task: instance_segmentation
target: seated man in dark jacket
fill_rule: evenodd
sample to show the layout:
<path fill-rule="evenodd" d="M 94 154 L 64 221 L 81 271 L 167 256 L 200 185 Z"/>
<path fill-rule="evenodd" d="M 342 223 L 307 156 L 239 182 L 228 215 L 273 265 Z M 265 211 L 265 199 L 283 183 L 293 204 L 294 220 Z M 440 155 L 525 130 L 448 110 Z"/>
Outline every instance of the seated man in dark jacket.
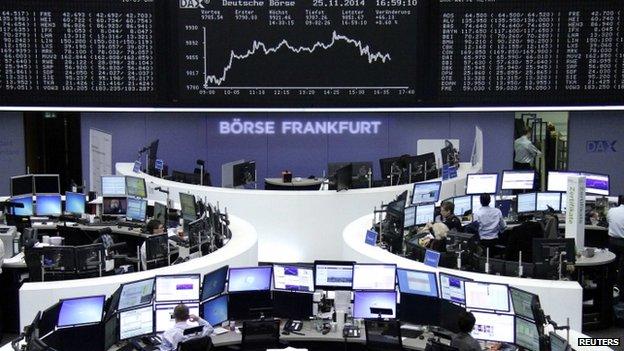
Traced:
<path fill-rule="evenodd" d="M 519 258 L 519 252 L 522 251 L 522 262 L 533 262 L 532 253 L 532 243 L 534 238 L 544 238 L 544 231 L 541 224 L 530 220 L 530 217 L 526 216 L 519 216 L 518 220 L 522 223 L 512 229 L 508 237 L 505 255 L 505 259 L 511 261 L 517 261 Z"/>

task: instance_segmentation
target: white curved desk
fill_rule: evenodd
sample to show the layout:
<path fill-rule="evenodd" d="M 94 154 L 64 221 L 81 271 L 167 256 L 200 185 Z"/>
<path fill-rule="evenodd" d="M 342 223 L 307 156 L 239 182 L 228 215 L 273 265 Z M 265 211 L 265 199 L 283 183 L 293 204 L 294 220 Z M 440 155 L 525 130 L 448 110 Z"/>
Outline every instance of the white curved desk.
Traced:
<path fill-rule="evenodd" d="M 64 298 L 106 294 L 110 297 L 121 284 L 160 275 L 192 273 L 207 273 L 225 265 L 236 267 L 245 266 L 256 266 L 258 262 L 257 247 L 257 233 L 251 224 L 234 216 L 230 216 L 230 226 L 232 237 L 228 243 L 218 250 L 205 256 L 176 265 L 145 271 L 121 275 L 84 279 L 60 281 L 29 283 L 24 284 L 19 291 L 20 307 L 20 330 L 23 330 L 24 326 L 31 322 L 37 312 L 42 311 Z"/>
<path fill-rule="evenodd" d="M 371 212 L 375 206 L 379 207 L 382 201 L 388 203 L 405 190 L 412 190 L 413 184 L 365 189 L 354 189 L 340 192 L 332 191 L 288 191 L 231 189 L 187 184 L 166 180 L 143 173 L 133 173 L 133 163 L 116 163 L 116 174 L 143 177 L 146 181 L 149 199 L 165 203 L 166 195 L 153 189 L 157 187 L 168 189 L 170 200 L 179 201 L 179 192 L 190 193 L 213 204 L 219 203 L 221 210 L 226 206 L 228 211 L 250 222 L 258 232 L 258 255 L 260 261 L 273 262 L 311 262 L 317 259 L 338 259 L 341 255 L 340 235 L 345 226 L 356 218 Z M 458 171 L 458 177 L 442 182 L 440 199 L 465 194 L 466 174 L 481 172 L 481 163 L 474 166 L 468 163 L 462 163 Z"/>

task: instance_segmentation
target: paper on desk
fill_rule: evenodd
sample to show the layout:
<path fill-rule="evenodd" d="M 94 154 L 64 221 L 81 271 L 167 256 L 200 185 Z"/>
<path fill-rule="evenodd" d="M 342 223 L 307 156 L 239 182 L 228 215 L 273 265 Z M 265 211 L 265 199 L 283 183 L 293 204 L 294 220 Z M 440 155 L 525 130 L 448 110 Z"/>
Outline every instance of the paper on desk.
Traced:
<path fill-rule="evenodd" d="M 229 332 L 229 330 L 222 327 L 218 327 L 214 328 L 213 333 L 216 335 L 220 335 Z"/>

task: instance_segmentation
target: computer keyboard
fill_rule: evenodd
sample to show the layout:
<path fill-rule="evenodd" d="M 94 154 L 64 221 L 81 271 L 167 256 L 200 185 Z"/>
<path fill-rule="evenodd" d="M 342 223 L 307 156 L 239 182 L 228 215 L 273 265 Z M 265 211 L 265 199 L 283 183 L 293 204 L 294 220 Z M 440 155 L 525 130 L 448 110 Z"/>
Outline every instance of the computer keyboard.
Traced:
<path fill-rule="evenodd" d="M 423 333 L 423 331 L 410 328 L 401 328 L 401 336 L 403 337 L 412 338 L 416 338 L 420 337 Z"/>
<path fill-rule="evenodd" d="M 121 221 L 120 221 L 116 223 L 119 226 L 131 228 L 143 228 L 145 224 L 142 222 Z"/>

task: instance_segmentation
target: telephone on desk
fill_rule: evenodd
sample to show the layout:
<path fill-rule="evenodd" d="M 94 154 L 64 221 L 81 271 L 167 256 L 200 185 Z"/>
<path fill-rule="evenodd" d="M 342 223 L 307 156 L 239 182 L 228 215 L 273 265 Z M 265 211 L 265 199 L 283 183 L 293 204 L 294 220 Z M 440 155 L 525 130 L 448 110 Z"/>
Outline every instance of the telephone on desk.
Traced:
<path fill-rule="evenodd" d="M 302 321 L 289 319 L 284 325 L 283 327 L 283 331 L 291 332 L 294 331 L 301 331 L 302 327 Z"/>
<path fill-rule="evenodd" d="M 359 327 L 350 325 L 346 325 L 343 329 L 343 337 L 346 338 L 359 338 L 360 336 L 360 331 Z"/>

